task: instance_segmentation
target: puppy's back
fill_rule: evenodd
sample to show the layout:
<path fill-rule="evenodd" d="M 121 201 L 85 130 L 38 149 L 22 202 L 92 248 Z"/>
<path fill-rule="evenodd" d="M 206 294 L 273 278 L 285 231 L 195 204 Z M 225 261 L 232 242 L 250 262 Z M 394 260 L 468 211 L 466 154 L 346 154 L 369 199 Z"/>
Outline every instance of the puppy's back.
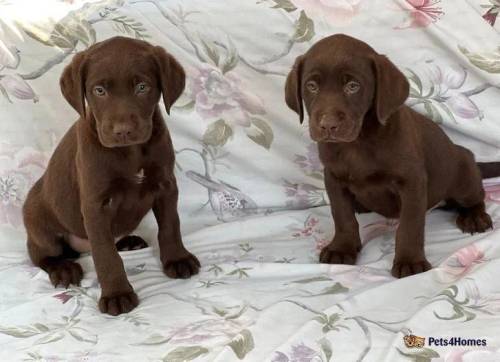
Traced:
<path fill-rule="evenodd" d="M 434 183 L 430 187 L 436 190 L 446 190 L 456 177 L 458 177 L 461 158 L 457 154 L 457 147 L 446 134 L 440 126 L 430 119 L 422 115 L 410 108 L 405 106 L 407 113 L 407 121 L 413 122 L 420 135 L 422 151 L 425 159 L 425 165 L 428 176 L 429 182 Z"/>

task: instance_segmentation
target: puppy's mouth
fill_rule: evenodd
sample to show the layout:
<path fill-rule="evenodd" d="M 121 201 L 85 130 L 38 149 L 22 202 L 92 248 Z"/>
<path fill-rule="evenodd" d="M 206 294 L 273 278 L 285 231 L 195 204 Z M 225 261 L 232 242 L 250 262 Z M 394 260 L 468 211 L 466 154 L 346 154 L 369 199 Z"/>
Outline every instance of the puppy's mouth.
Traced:
<path fill-rule="evenodd" d="M 134 134 L 126 136 L 119 136 L 112 134 L 108 134 L 102 131 L 98 131 L 98 137 L 100 142 L 104 147 L 111 148 L 129 147 L 130 146 L 143 144 L 149 141 L 150 137 L 151 139 L 152 131 L 150 127 L 146 130 L 142 130 L 134 133 Z"/>
<path fill-rule="evenodd" d="M 105 147 L 109 148 L 113 148 L 126 147 L 136 145 L 143 144 L 148 141 L 146 140 L 135 141 L 117 142 L 108 142 L 101 140 L 101 144 Z"/>
<path fill-rule="evenodd" d="M 348 127 L 343 127 L 334 132 L 327 132 L 320 130 L 315 131 L 317 132 L 311 132 L 311 137 L 314 141 L 318 142 L 327 143 L 349 143 L 354 141 L 358 138 L 360 131 L 361 127 L 359 122 L 352 122 L 352 126 L 347 128 Z"/>
<path fill-rule="evenodd" d="M 348 143 L 353 141 L 356 139 L 355 137 L 351 138 L 330 137 L 329 137 L 321 140 L 319 140 L 319 142 L 328 143 Z"/>

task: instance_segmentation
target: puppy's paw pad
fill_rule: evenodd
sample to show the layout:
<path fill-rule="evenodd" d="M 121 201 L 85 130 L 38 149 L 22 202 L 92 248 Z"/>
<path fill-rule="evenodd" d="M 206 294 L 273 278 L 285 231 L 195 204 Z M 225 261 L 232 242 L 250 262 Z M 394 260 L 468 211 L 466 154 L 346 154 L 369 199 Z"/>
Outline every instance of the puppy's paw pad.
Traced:
<path fill-rule="evenodd" d="M 483 211 L 478 212 L 470 212 L 459 214 L 456 220 L 456 223 L 460 230 L 465 233 L 475 234 L 476 233 L 481 233 L 493 228 L 493 223 L 490 215 Z"/>
<path fill-rule="evenodd" d="M 395 278 L 401 278 L 417 274 L 428 271 L 432 268 L 431 264 L 425 259 L 420 261 L 402 262 L 394 262 L 391 273 Z"/>
<path fill-rule="evenodd" d="M 148 245 L 145 241 L 145 240 L 138 236 L 133 235 L 129 235 L 122 238 L 116 243 L 117 250 L 120 251 L 126 251 L 143 249 L 148 247 Z"/>
<path fill-rule="evenodd" d="M 55 264 L 50 266 L 47 271 L 49 275 L 50 280 L 54 287 L 61 286 L 67 288 L 71 285 L 79 286 L 81 281 L 83 277 L 83 272 L 82 267 L 78 263 L 68 260 L 62 260 Z"/>
<path fill-rule="evenodd" d="M 357 254 L 356 252 L 349 252 L 338 250 L 334 250 L 326 247 L 321 250 L 320 256 L 320 263 L 331 264 L 341 264 L 354 265 L 356 260 Z"/>
<path fill-rule="evenodd" d="M 164 272 L 168 277 L 176 279 L 185 279 L 190 277 L 193 275 L 198 274 L 201 265 L 197 258 L 193 254 L 188 254 L 187 256 L 174 260 L 168 261 L 163 265 Z"/>
<path fill-rule="evenodd" d="M 139 301 L 135 291 L 131 291 L 110 296 L 102 296 L 99 301 L 99 308 L 102 313 L 106 313 L 111 315 L 116 316 L 120 314 L 129 312 L 139 305 Z"/>

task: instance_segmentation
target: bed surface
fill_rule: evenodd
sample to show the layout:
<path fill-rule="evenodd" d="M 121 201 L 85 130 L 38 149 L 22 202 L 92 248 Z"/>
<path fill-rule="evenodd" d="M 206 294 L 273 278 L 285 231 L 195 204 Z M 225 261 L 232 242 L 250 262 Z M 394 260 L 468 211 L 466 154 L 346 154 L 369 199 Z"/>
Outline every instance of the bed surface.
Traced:
<path fill-rule="evenodd" d="M 358 216 L 364 247 L 355 266 L 319 265 L 318 252 L 334 235 L 316 147 L 308 137 L 307 127 L 285 106 L 283 89 L 286 75 L 294 60 L 317 40 L 333 33 L 345 33 L 362 39 L 391 58 L 408 77 L 412 88 L 407 104 L 437 121 L 454 141 L 471 149 L 479 161 L 500 161 L 500 25 L 495 21 L 500 5 L 496 0 L 454 1 L 450 0 L 364 1 L 359 0 L 169 1 L 16 1 L 0 0 L 0 245 L 0 361 L 272 361 L 276 362 L 379 361 L 500 361 L 500 229 L 474 236 L 462 234 L 454 225 L 454 214 L 437 210 L 428 213 L 426 228 L 426 252 L 434 270 L 398 281 L 390 275 L 397 222 L 371 213 Z M 200 274 L 188 280 L 169 280 L 161 271 L 156 244 L 156 224 L 149 214 L 137 231 L 151 246 L 145 249 L 121 253 L 130 281 L 139 296 L 141 305 L 129 314 L 113 317 L 99 313 L 96 303 L 100 293 L 91 257 L 84 254 L 80 260 L 86 275 L 80 287 L 54 289 L 45 273 L 30 264 L 25 248 L 25 236 L 20 210 L 27 191 L 43 172 L 52 151 L 77 116 L 58 91 L 58 78 L 74 52 L 116 34 L 141 38 L 168 49 L 187 70 L 187 89 L 167 118 L 177 155 L 176 174 L 180 191 L 179 210 L 185 244 L 203 263 Z M 500 227 L 500 179 L 485 180 L 487 210 Z M 428 338 L 486 339 L 486 346 L 428 346 Z M 425 348 L 407 348 L 402 337 L 411 334 L 426 338 Z"/>

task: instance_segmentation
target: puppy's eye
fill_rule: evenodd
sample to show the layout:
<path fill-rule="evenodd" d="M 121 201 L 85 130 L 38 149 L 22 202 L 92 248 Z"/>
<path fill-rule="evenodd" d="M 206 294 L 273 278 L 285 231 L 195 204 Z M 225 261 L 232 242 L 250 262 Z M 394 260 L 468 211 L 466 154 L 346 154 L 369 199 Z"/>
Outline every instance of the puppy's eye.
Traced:
<path fill-rule="evenodd" d="M 361 87 L 359 83 L 355 81 L 349 81 L 344 87 L 344 92 L 347 94 L 353 94 L 359 91 L 360 87 Z"/>
<path fill-rule="evenodd" d="M 137 85 L 135 89 L 136 94 L 144 93 L 148 92 L 150 88 L 146 83 L 142 82 L 138 84 Z"/>
<path fill-rule="evenodd" d="M 101 86 L 95 86 L 93 90 L 94 94 L 100 97 L 105 96 L 106 94 L 106 90 Z"/>
<path fill-rule="evenodd" d="M 319 85 L 314 81 L 310 81 L 306 83 L 306 87 L 308 91 L 314 94 L 318 92 L 319 90 Z"/>

